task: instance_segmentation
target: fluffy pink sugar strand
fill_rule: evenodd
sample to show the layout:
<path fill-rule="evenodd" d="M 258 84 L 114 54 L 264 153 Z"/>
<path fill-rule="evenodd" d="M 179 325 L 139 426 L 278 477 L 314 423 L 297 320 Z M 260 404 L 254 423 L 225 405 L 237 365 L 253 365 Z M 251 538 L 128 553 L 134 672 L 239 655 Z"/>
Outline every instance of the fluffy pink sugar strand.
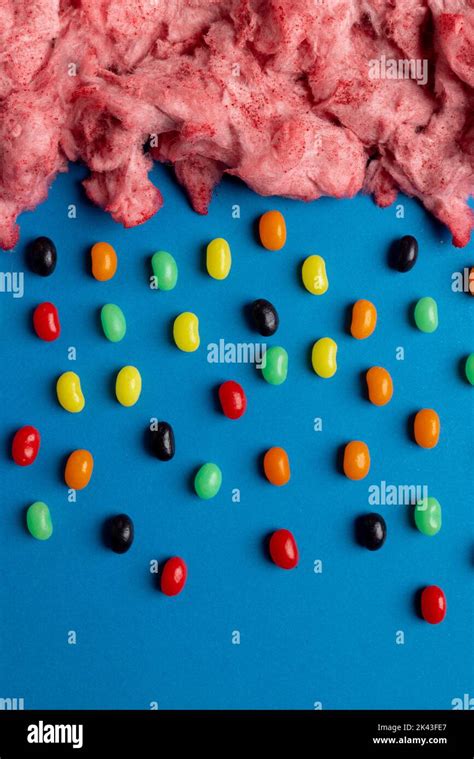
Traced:
<path fill-rule="evenodd" d="M 379 0 L 334 0 L 328 3 L 287 0 L 169 0 L 165 3 L 135 0 L 0 0 L 0 247 L 13 248 L 18 240 L 17 215 L 43 202 L 57 173 L 67 170 L 67 161 L 81 160 L 91 171 L 84 183 L 87 196 L 125 226 L 141 224 L 158 211 L 164 200 L 148 176 L 154 160 L 171 163 L 196 212 L 206 214 L 214 188 L 225 173 L 239 177 L 258 193 L 311 200 L 324 196 L 351 197 L 361 190 L 372 194 L 382 208 L 395 201 L 399 190 L 417 199 L 452 232 L 454 245 L 467 245 L 474 223 L 467 201 L 474 189 L 474 8 L 471 0 L 397 0 L 396 5 Z M 423 86 L 413 79 L 368 75 L 373 61 L 407 61 L 426 66 L 427 80 Z M 148 155 L 142 149 L 150 141 Z"/>

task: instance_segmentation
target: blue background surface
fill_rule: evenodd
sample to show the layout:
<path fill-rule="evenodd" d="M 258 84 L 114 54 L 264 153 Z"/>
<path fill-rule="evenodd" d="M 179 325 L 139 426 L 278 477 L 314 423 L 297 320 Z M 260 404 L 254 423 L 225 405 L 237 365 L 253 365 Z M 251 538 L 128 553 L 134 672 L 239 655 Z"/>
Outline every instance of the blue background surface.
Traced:
<path fill-rule="evenodd" d="M 24 697 L 26 708 L 149 708 L 154 701 L 162 708 L 313 708 L 316 701 L 326 708 L 451 708 L 452 699 L 474 691 L 472 642 L 474 554 L 472 523 L 472 389 L 461 374 L 460 361 L 473 350 L 474 298 L 451 291 L 451 274 L 474 262 L 473 249 L 453 249 L 449 236 L 417 203 L 401 197 L 406 219 L 396 219 L 395 207 L 380 211 L 366 196 L 349 201 L 322 200 L 312 204 L 258 197 L 236 181 L 226 180 L 217 191 L 207 218 L 195 215 L 167 169 L 156 166 L 153 177 L 164 193 L 165 207 L 146 225 L 127 231 L 85 200 L 80 182 L 85 170 L 74 167 L 54 183 L 47 202 L 21 218 L 21 242 L 15 251 L 1 254 L 2 271 L 26 270 L 24 299 L 0 294 L 2 390 L 0 478 L 2 494 L 0 697 Z M 291 359 L 287 383 L 277 388 L 265 383 L 254 366 L 208 364 L 206 346 L 222 338 L 233 343 L 259 340 L 246 321 L 242 308 L 258 296 L 272 300 L 280 311 L 281 327 L 267 343 L 285 345 Z M 381 483 L 427 485 L 443 506 L 443 528 L 431 539 L 414 530 L 410 506 L 368 506 L 368 486 Z M 63 477 L 64 458 L 78 446 L 92 450 L 96 464 L 91 485 L 69 504 Z M 283 526 L 293 531 L 300 548 L 300 564 L 294 572 L 281 571 L 268 560 L 263 543 L 269 532 Z M 44 280 L 24 268 L 25 243 L 42 233 L 54 238 L 60 255 L 55 275 Z M 337 470 L 337 449 L 350 439 L 364 439 L 372 452 L 372 468 L 366 480 L 352 483 Z M 283 252 L 269 253 L 256 244 L 255 219 L 273 206 L 285 212 L 289 239 Z M 159 592 L 149 561 L 184 556 L 190 574 L 183 594 L 171 600 Z M 440 443 L 434 451 L 421 450 L 410 439 L 406 420 L 420 407 L 435 407 L 443 423 Z M 152 416 L 169 421 L 175 429 L 177 452 L 171 463 L 157 462 L 144 451 L 143 434 Z M 101 545 L 103 519 L 123 511 L 133 516 L 136 533 L 132 550 L 120 557 Z M 353 542 L 354 517 L 378 509 L 388 522 L 388 538 L 382 550 L 371 554 Z M 160 247 L 174 253 L 179 266 L 179 285 L 169 294 L 148 289 L 149 257 Z M 366 341 L 354 341 L 345 330 L 347 308 L 362 296 L 376 303 L 379 320 L 375 334 Z M 426 584 L 440 584 L 449 599 L 445 623 L 432 627 L 416 616 L 414 594 Z M 11 433 L 24 424 L 37 425 L 42 435 L 41 453 L 33 466 L 19 469 L 10 458 Z M 392 403 L 376 409 L 364 397 L 360 374 L 377 363 L 391 371 L 395 389 Z M 204 245 L 216 235 L 230 240 L 234 265 L 227 281 L 212 281 L 204 270 Z M 248 412 L 238 423 L 226 419 L 217 407 L 215 387 L 227 378 L 242 382 L 248 397 Z M 171 321 L 183 310 L 196 311 L 200 320 L 201 348 L 194 354 L 180 353 L 171 341 Z M 273 444 L 287 449 L 293 470 L 289 486 L 276 489 L 265 480 L 258 465 L 262 453 Z M 117 275 L 108 284 L 95 281 L 88 271 L 90 245 L 101 238 L 115 245 L 120 260 Z M 420 259 L 410 274 L 395 273 L 385 263 L 389 242 L 410 232 L 420 241 Z M 85 411 L 71 416 L 58 405 L 55 394 L 57 376 L 68 369 L 79 373 L 86 398 Z M 116 372 L 125 364 L 136 364 L 143 377 L 143 394 L 135 407 L 126 410 L 116 402 L 113 390 Z M 313 297 L 302 288 L 299 272 L 302 260 L 313 252 L 325 257 L 331 287 L 324 297 Z M 338 372 L 332 380 L 319 379 L 310 368 L 310 349 L 315 340 L 327 334 L 338 342 Z M 40 342 L 32 330 L 32 309 L 47 299 L 59 308 L 63 334 L 54 344 Z M 214 501 L 200 501 L 190 487 L 195 469 L 205 461 L 217 461 L 223 472 L 223 487 Z M 35 541 L 25 530 L 25 508 L 37 499 L 50 506 L 55 532 L 48 542 Z M 123 342 L 111 345 L 100 332 L 99 309 L 107 302 L 118 303 L 126 315 L 129 330 Z M 409 321 L 414 300 L 431 294 L 439 303 L 440 327 L 433 335 L 420 334 Z M 66 359 L 69 345 L 78 349 L 75 363 Z M 241 503 L 232 503 L 232 488 L 241 488 Z M 314 432 L 313 418 L 323 417 L 323 431 Z M 77 219 L 67 218 L 70 203 L 77 203 Z M 396 645 L 396 631 L 405 631 L 405 645 Z M 240 631 L 241 645 L 232 645 L 232 631 Z M 405 348 L 405 361 L 394 358 L 398 346 Z M 231 218 L 234 204 L 241 206 L 241 219 Z M 67 644 L 70 630 L 76 631 L 77 645 Z M 314 573 L 314 561 L 323 561 L 323 573 Z"/>

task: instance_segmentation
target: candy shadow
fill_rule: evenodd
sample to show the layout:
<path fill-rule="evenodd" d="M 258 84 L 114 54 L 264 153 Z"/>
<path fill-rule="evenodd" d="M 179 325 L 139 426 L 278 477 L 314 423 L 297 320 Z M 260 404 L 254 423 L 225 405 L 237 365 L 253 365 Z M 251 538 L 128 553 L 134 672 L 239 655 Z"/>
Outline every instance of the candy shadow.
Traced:
<path fill-rule="evenodd" d="M 259 245 L 259 247 L 263 249 L 261 245 L 259 230 L 259 226 L 260 216 L 265 212 L 261 212 L 263 213 L 261 214 L 255 218 L 252 222 L 251 228 L 252 232 L 252 237 L 254 242 Z"/>
<path fill-rule="evenodd" d="M 30 316 L 28 324 L 28 333 L 33 336 L 37 337 L 37 334 L 34 328 L 34 324 L 33 320 L 35 309 L 36 311 L 36 306 L 30 309 Z"/>
<path fill-rule="evenodd" d="M 222 383 L 218 383 L 213 386 L 212 391 L 210 395 L 210 403 L 212 406 L 212 410 L 222 416 L 222 407 L 219 398 L 219 389 Z M 208 399 L 209 397 L 208 393 L 207 395 Z"/>
<path fill-rule="evenodd" d="M 295 265 L 295 279 L 297 282 L 299 290 L 306 292 L 308 292 L 303 282 L 302 275 L 302 268 L 305 258 L 301 258 Z"/>
<path fill-rule="evenodd" d="M 369 396 L 367 382 L 366 378 L 367 370 L 361 370 L 358 375 L 360 394 L 365 401 L 369 401 Z"/>
<path fill-rule="evenodd" d="M 416 300 L 411 302 L 407 308 L 407 320 L 410 325 L 411 326 L 417 330 L 417 326 L 415 320 L 414 314 L 416 305 L 418 301 L 417 302 Z"/>
<path fill-rule="evenodd" d="M 389 268 L 398 273 L 405 273 L 403 272 L 399 272 L 397 266 L 400 247 L 400 237 L 392 241 L 389 246 L 387 252 L 386 261 Z"/>
<path fill-rule="evenodd" d="M 416 444 L 416 441 L 414 435 L 414 423 L 417 412 L 415 411 L 409 414 L 406 420 L 405 425 L 406 434 L 410 441 Z"/>
<path fill-rule="evenodd" d="M 207 269 L 206 261 L 207 255 L 207 244 L 202 243 L 199 247 L 199 271 L 208 277 L 209 275 Z"/>
<path fill-rule="evenodd" d="M 360 514 L 354 519 L 353 530 L 353 537 L 356 544 L 362 548 L 366 548 L 364 540 L 364 520 L 367 514 Z"/>
<path fill-rule="evenodd" d="M 21 509 L 19 511 L 17 515 L 18 520 L 18 524 L 20 527 L 22 532 L 26 534 L 31 537 L 33 537 L 29 531 L 27 525 L 27 515 L 28 509 L 30 504 L 27 506 L 25 506 Z"/>
<path fill-rule="evenodd" d="M 153 272 L 152 268 L 151 261 L 152 256 L 146 255 L 142 260 L 144 279 L 150 289 L 150 277 L 153 276 Z M 154 292 L 156 290 L 151 290 Z"/>
<path fill-rule="evenodd" d="M 458 361 L 456 365 L 456 373 L 458 378 L 466 384 L 471 385 L 467 379 L 465 371 L 465 367 L 467 359 L 469 354 L 464 355 L 466 356 L 461 357 Z"/>
<path fill-rule="evenodd" d="M 423 617 L 421 611 L 421 598 L 424 587 L 419 587 L 415 592 L 413 596 L 412 604 L 415 615 L 420 619 L 423 620 Z"/>
<path fill-rule="evenodd" d="M 92 268 L 91 245 L 83 248 L 82 251 L 81 268 L 83 273 L 95 280 L 92 273 Z"/>
<path fill-rule="evenodd" d="M 265 474 L 264 465 L 264 461 L 265 455 L 268 449 L 268 448 L 259 453 L 256 457 L 255 462 L 256 471 L 260 477 L 262 477 L 268 482 Z"/>
<path fill-rule="evenodd" d="M 69 457 L 70 453 L 62 455 L 57 465 L 57 473 L 58 479 L 64 486 L 65 482 L 64 478 L 66 465 Z"/>
<path fill-rule="evenodd" d="M 6 460 L 12 460 L 12 450 L 13 440 L 18 429 L 16 429 L 9 432 L 6 437 L 4 442 L 5 444 L 4 450 Z"/>
<path fill-rule="evenodd" d="M 194 486 L 195 478 L 198 472 L 202 465 L 202 464 L 193 469 L 193 471 L 188 474 L 186 480 L 186 486 L 187 490 L 195 496 L 199 500 L 206 500 L 198 497 Z"/>
<path fill-rule="evenodd" d="M 349 303 L 351 304 L 346 305 L 343 311 L 343 321 L 342 326 L 344 333 L 351 335 L 351 328 L 350 330 L 352 319 L 353 303 Z"/>
<path fill-rule="evenodd" d="M 173 557 L 169 555 L 158 559 L 158 571 L 152 575 L 151 583 L 154 589 L 159 590 L 161 595 L 165 598 L 167 598 L 166 594 L 161 593 L 161 580 L 163 573 L 164 568 L 167 562 Z"/>
<path fill-rule="evenodd" d="M 340 474 L 344 474 L 343 464 L 344 458 L 344 453 L 347 443 L 339 445 L 336 451 L 335 458 L 335 465 L 336 471 Z"/>
<path fill-rule="evenodd" d="M 252 332 L 256 332 L 255 325 L 253 319 L 252 313 L 253 301 L 250 303 L 246 303 L 242 308 L 242 316 L 244 321 L 246 325 Z"/>
<path fill-rule="evenodd" d="M 276 528 L 268 533 L 262 538 L 260 538 L 260 549 L 262 553 L 267 560 L 272 561 L 270 551 L 270 541 L 273 534 L 278 528 Z"/>

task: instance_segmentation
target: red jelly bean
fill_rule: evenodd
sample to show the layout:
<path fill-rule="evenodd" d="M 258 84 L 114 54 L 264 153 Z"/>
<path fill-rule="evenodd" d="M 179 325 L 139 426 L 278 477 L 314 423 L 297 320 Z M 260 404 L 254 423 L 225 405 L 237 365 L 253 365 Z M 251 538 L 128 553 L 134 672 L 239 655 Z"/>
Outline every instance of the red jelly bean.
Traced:
<path fill-rule="evenodd" d="M 443 621 L 446 614 L 447 604 L 445 595 L 441 588 L 437 586 L 428 586 L 423 589 L 421 596 L 421 612 L 424 620 L 431 624 L 437 624 Z"/>
<path fill-rule="evenodd" d="M 222 384 L 219 389 L 219 397 L 222 409 L 225 416 L 231 419 L 238 419 L 245 413 L 247 405 L 247 401 L 245 393 L 241 385 L 234 381 L 227 381 Z"/>
<path fill-rule="evenodd" d="M 299 557 L 298 549 L 294 538 L 291 532 L 285 529 L 281 529 L 274 532 L 270 539 L 269 547 L 271 558 L 276 565 L 284 569 L 292 569 L 296 567 L 298 563 Z"/>
<path fill-rule="evenodd" d="M 33 322 L 35 331 L 39 338 L 46 341 L 55 341 L 59 336 L 61 332 L 58 312 L 53 303 L 45 302 L 38 305 L 35 310 L 33 316 Z"/>
<path fill-rule="evenodd" d="M 38 430 L 32 426 L 27 425 L 21 428 L 15 433 L 12 444 L 12 456 L 15 463 L 21 466 L 27 466 L 33 463 L 38 455 L 40 444 L 40 434 Z"/>
<path fill-rule="evenodd" d="M 183 590 L 187 577 L 187 566 L 183 559 L 179 557 L 172 557 L 165 562 L 161 577 L 161 591 L 168 596 L 174 596 L 178 594 Z"/>

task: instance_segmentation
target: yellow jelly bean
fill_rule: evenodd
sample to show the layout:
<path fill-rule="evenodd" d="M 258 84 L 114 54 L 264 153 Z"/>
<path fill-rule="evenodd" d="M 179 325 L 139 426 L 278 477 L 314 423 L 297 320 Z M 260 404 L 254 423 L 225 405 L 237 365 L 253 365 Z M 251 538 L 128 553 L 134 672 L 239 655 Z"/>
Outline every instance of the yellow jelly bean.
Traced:
<path fill-rule="evenodd" d="M 230 272 L 232 261 L 230 247 L 227 241 L 222 238 L 216 238 L 209 243 L 207 247 L 206 263 L 208 272 L 211 277 L 218 280 L 222 280 L 226 278 Z"/>
<path fill-rule="evenodd" d="M 200 344 L 199 329 L 199 321 L 197 316 L 191 312 L 184 312 L 176 317 L 173 327 L 173 336 L 176 344 L 179 349 L 185 352 L 193 352 L 197 350 Z"/>
<path fill-rule="evenodd" d="M 130 407 L 136 404 L 141 394 L 142 384 L 141 376 L 137 368 L 133 366 L 124 366 L 119 372 L 116 379 L 116 397 L 120 404 L 126 407 Z"/>
<path fill-rule="evenodd" d="M 82 411 L 85 405 L 85 399 L 81 387 L 80 379 L 78 375 L 71 371 L 67 371 L 60 376 L 57 382 L 56 388 L 58 401 L 64 409 L 72 413 L 76 413 Z"/>
<path fill-rule="evenodd" d="M 319 376 L 323 378 L 330 378 L 337 372 L 337 364 L 336 360 L 337 352 L 337 345 L 335 341 L 327 337 L 319 339 L 313 346 L 312 353 L 312 365 L 315 372 Z"/>
<path fill-rule="evenodd" d="M 305 259 L 302 268 L 302 278 L 304 286 L 311 294 L 320 295 L 324 294 L 328 289 L 329 285 L 326 270 L 325 261 L 320 255 L 311 255 Z"/>

